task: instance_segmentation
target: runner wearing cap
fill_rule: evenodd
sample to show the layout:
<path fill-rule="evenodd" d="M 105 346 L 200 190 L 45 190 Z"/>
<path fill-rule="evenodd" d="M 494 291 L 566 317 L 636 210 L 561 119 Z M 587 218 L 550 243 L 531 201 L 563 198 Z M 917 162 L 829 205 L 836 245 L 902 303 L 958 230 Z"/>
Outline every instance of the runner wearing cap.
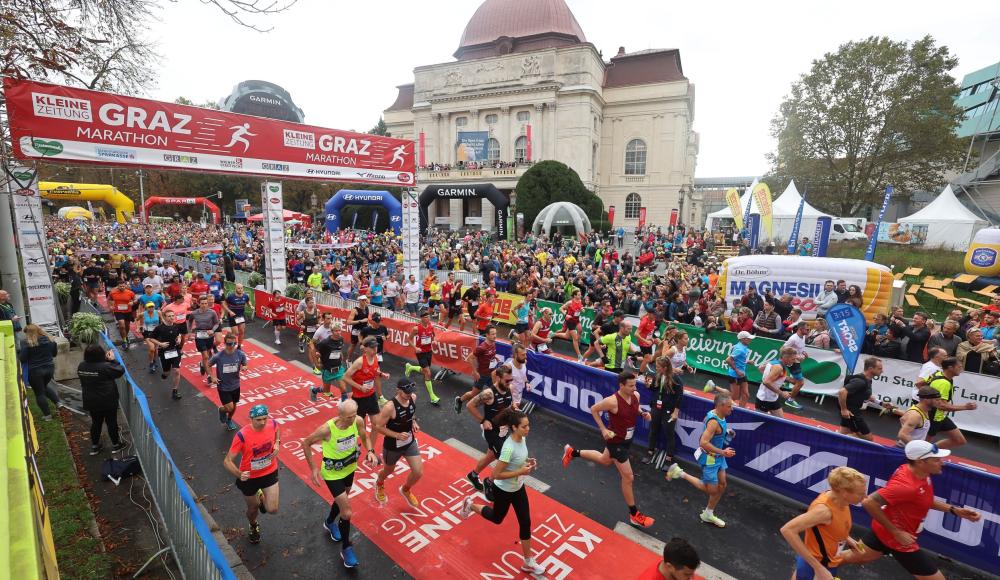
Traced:
<path fill-rule="evenodd" d="M 360 339 L 363 341 L 370 337 L 377 341 L 377 356 L 379 363 L 383 363 L 384 347 L 385 341 L 388 336 L 388 328 L 381 324 L 381 315 L 376 312 L 371 314 L 368 324 L 361 330 Z"/>
<path fill-rule="evenodd" d="M 128 350 L 130 346 L 129 335 L 129 327 L 134 319 L 134 307 L 138 302 L 135 293 L 129 289 L 126 279 L 122 279 L 107 295 L 122 342 L 123 350 Z"/>
<path fill-rule="evenodd" d="M 222 308 L 228 319 L 228 324 L 238 341 L 237 348 L 242 349 L 242 343 L 245 337 L 246 307 L 249 301 L 249 296 L 245 293 L 243 284 L 237 283 L 233 293 L 228 294 L 222 302 Z"/>
<path fill-rule="evenodd" d="M 188 318 L 188 332 L 194 334 L 196 348 L 202 357 L 199 364 L 200 374 L 207 375 L 209 366 L 209 359 L 215 351 L 215 332 L 220 322 L 220 317 L 210 306 L 211 298 L 203 293 L 198 300 L 198 309 L 191 312 Z"/>
<path fill-rule="evenodd" d="M 315 345 L 321 368 L 322 388 L 314 387 L 310 389 L 310 399 L 315 401 L 319 393 L 325 393 L 333 397 L 332 388 L 335 384 L 341 391 L 342 399 L 346 399 L 348 395 L 342 380 L 345 373 L 343 350 L 344 341 L 342 332 L 343 328 L 339 321 L 332 321 L 331 326 L 331 333 L 326 337 L 316 342 Z"/>
<path fill-rule="evenodd" d="M 181 358 L 181 338 L 180 333 L 174 321 L 174 313 L 170 311 L 164 311 L 161 316 L 161 322 L 152 332 L 149 338 L 158 349 L 161 368 L 161 379 L 167 379 L 173 370 L 172 393 L 172 399 L 177 400 L 181 398 L 178 388 L 180 379 L 179 370 Z"/>
<path fill-rule="evenodd" d="M 396 463 L 404 457 L 409 467 L 409 472 L 403 485 L 399 488 L 400 493 L 409 505 L 414 508 L 420 508 L 419 501 L 412 490 L 423 474 L 423 464 L 415 434 L 421 430 L 415 419 L 416 384 L 406 378 L 401 378 L 397 383 L 397 391 L 395 396 L 383 406 L 378 416 L 374 417 L 374 431 L 383 435 L 383 465 L 377 477 L 375 491 L 376 500 L 382 505 L 387 503 L 384 485 L 387 478 L 395 469 Z M 377 442 L 377 435 L 373 435 L 373 443 Z"/>
<path fill-rule="evenodd" d="M 901 426 L 897 436 L 896 447 L 905 448 L 906 444 L 914 440 L 926 440 L 931 426 L 931 418 L 941 398 L 941 394 L 935 389 L 929 386 L 922 386 L 918 391 L 918 402 L 909 407 L 900 417 Z"/>
<path fill-rule="evenodd" d="M 363 294 L 358 297 L 358 305 L 352 309 L 347 320 L 347 325 L 350 330 L 351 338 L 351 345 L 348 354 L 348 359 L 353 359 L 356 346 L 359 342 L 360 332 L 368 323 L 369 316 L 368 299 L 366 295 Z"/>
<path fill-rule="evenodd" d="M 796 360 L 792 366 L 788 368 L 790 377 L 789 381 L 792 385 L 790 396 L 785 400 L 784 404 L 795 410 L 801 410 L 802 406 L 795 399 L 802 388 L 804 384 L 804 377 L 801 367 L 801 362 L 808 358 L 808 354 L 806 347 L 805 338 L 809 332 L 808 324 L 801 320 L 792 327 L 792 333 L 785 342 L 784 347 L 795 349 L 796 355 Z"/>
<path fill-rule="evenodd" d="M 842 546 L 853 552 L 862 553 L 864 546 L 850 537 L 852 524 L 851 505 L 855 505 L 864 498 L 867 488 L 867 477 L 853 468 L 841 466 L 832 469 L 827 478 L 830 489 L 819 494 L 812 502 L 807 511 L 786 523 L 779 531 L 796 553 L 796 557 L 792 580 L 833 580 L 842 560 Z M 801 534 L 805 534 L 804 542 Z"/>
<path fill-rule="evenodd" d="M 749 397 L 749 387 L 746 375 L 746 367 L 750 352 L 749 345 L 754 338 L 752 334 L 746 331 L 742 331 L 737 334 L 738 343 L 732 349 L 725 362 L 729 367 L 728 371 L 730 388 L 730 393 L 733 399 L 739 406 L 744 408 L 748 407 Z"/>
<path fill-rule="evenodd" d="M 364 419 L 358 415 L 358 405 L 353 398 L 341 402 L 337 416 L 327 421 L 301 442 L 313 485 L 318 486 L 325 484 L 334 500 L 324 524 L 324 528 L 334 542 L 341 542 L 341 557 L 345 567 L 352 568 L 359 566 L 350 538 L 351 519 L 353 515 L 349 497 L 362 448 L 367 449 L 365 463 L 372 467 L 380 463 L 375 451 L 373 439 L 365 429 Z M 314 463 L 313 448 L 316 443 L 322 443 L 322 467 Z"/>
<path fill-rule="evenodd" d="M 236 433 L 223 463 L 225 469 L 237 478 L 235 484 L 243 495 L 247 506 L 246 514 L 248 521 L 248 540 L 255 545 L 260 542 L 260 528 L 257 521 L 258 513 L 265 513 L 277 514 L 279 507 L 278 466 L 277 453 L 280 447 L 280 440 L 277 422 L 269 417 L 268 407 L 259 403 L 250 409 L 250 424 L 245 426 Z M 234 462 L 237 455 L 241 456 L 239 466 Z"/>
<path fill-rule="evenodd" d="M 615 465 L 621 480 L 621 492 L 628 508 L 632 525 L 645 528 L 653 525 L 654 519 L 640 512 L 637 508 L 633 490 L 634 475 L 630 462 L 629 451 L 637 421 L 640 416 L 648 421 L 652 418 L 649 412 L 640 410 L 640 398 L 636 391 L 636 375 L 626 370 L 618 375 L 618 390 L 611 396 L 605 398 L 591 407 L 591 413 L 601 433 L 605 446 L 603 451 L 577 449 L 568 444 L 564 446 L 562 465 L 567 468 L 572 459 L 579 457 L 600 465 Z M 606 426 L 601 415 L 606 412 L 610 418 Z"/>
<path fill-rule="evenodd" d="M 465 310 L 461 318 L 459 325 L 459 330 L 464 331 L 466 321 L 475 321 L 481 295 L 480 283 L 479 280 L 473 280 L 470 287 L 462 294 L 462 299 L 465 306 Z"/>
<path fill-rule="evenodd" d="M 974 522 L 981 520 L 981 514 L 969 508 L 955 506 L 935 498 L 931 476 L 940 474 L 943 469 L 943 458 L 951 454 L 950 450 L 942 449 L 927 441 L 913 440 L 905 445 L 906 463 L 897 468 L 886 485 L 863 500 L 862 506 L 872 519 L 871 530 L 862 537 L 866 549 L 863 553 L 852 552 L 844 558 L 843 564 L 865 564 L 879 559 L 884 555 L 891 555 L 907 572 L 922 580 L 944 580 L 945 576 L 939 571 L 933 559 L 918 546 L 917 539 L 930 509 L 948 513 L 960 518 Z"/>
<path fill-rule="evenodd" d="M 793 347 L 782 347 L 778 358 L 770 361 L 764 367 L 760 384 L 756 394 L 755 407 L 757 411 L 770 414 L 783 418 L 782 399 L 787 399 L 790 395 L 783 388 L 791 373 L 790 368 L 795 362 L 797 353 Z"/>
<path fill-rule="evenodd" d="M 417 366 L 406 362 L 404 372 L 407 377 L 413 372 L 421 372 L 424 379 L 424 384 L 428 392 L 431 405 L 440 405 L 440 400 L 434 393 L 431 368 L 433 355 L 432 350 L 435 334 L 429 311 L 423 308 L 420 312 L 420 322 L 411 329 L 411 341 L 414 346 L 417 362 Z"/>
<path fill-rule="evenodd" d="M 231 334 L 224 338 L 224 349 L 212 355 L 205 365 L 209 368 L 208 383 L 217 383 L 220 406 L 218 410 L 219 421 L 231 431 L 235 431 L 238 427 L 232 419 L 240 398 L 240 371 L 248 366 L 248 358 L 242 350 L 237 350 L 237 338 Z M 207 304 L 208 298 L 203 296 L 203 301 Z M 211 369 L 215 369 L 215 377 L 212 376 Z"/>
<path fill-rule="evenodd" d="M 150 374 L 155 374 L 156 370 L 157 350 L 157 344 L 152 339 L 153 333 L 157 327 L 161 324 L 161 318 L 160 313 L 157 309 L 154 302 L 150 301 L 145 304 L 144 311 L 142 315 L 141 324 L 142 335 L 148 348 L 149 364 Z"/>
<path fill-rule="evenodd" d="M 492 372 L 499 365 L 500 360 L 496 353 L 496 326 L 489 325 L 486 330 L 483 339 L 464 360 L 473 367 L 472 374 L 474 381 L 472 389 L 454 399 L 454 408 L 456 413 L 461 413 L 462 406 L 474 397 L 478 395 L 482 389 L 490 387 L 493 383 Z"/>
<path fill-rule="evenodd" d="M 736 433 L 728 428 L 727 419 L 733 408 L 733 399 L 729 393 L 723 391 L 715 395 L 713 410 L 709 411 L 704 420 L 704 429 L 700 437 L 699 447 L 695 452 L 695 457 L 701 468 L 702 474 L 700 479 L 688 474 L 676 463 L 670 465 L 665 480 L 671 481 L 680 477 L 708 496 L 707 507 L 700 514 L 701 521 L 722 528 L 726 525 L 723 520 L 714 515 L 714 510 L 723 496 L 727 485 L 727 458 L 735 457 L 735 450 L 728 446 Z"/>
<path fill-rule="evenodd" d="M 162 295 L 154 292 L 152 284 L 144 284 L 144 293 L 139 295 L 137 298 L 139 304 L 144 308 L 149 304 L 152 303 L 158 311 L 165 305 L 165 300 Z"/>

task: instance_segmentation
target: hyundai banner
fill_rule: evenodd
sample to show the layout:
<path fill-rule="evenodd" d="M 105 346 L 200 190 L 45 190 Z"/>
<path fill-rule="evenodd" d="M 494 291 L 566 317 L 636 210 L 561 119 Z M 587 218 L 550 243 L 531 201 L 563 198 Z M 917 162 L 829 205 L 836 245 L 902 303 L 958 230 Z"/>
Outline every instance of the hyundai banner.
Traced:
<path fill-rule="evenodd" d="M 850 304 L 842 303 L 834 305 L 826 314 L 825 319 L 842 354 L 846 367 L 847 375 L 854 374 L 865 336 L 866 324 L 864 316 L 856 307 Z"/>
<path fill-rule="evenodd" d="M 58 163 L 77 162 L 152 168 L 300 178 L 406 186 L 415 183 L 414 141 L 336 130 L 271 119 L 43 83 L 4 78 L 4 87 L 15 156 Z"/>

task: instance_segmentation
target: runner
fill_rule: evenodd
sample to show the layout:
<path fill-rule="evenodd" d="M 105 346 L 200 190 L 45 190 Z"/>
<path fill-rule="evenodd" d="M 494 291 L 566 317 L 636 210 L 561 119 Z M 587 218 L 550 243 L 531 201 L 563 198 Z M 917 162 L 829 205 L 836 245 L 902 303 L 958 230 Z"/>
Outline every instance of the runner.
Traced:
<path fill-rule="evenodd" d="M 466 289 L 462 296 L 463 302 L 465 306 L 465 310 L 459 324 L 459 330 L 464 332 L 466 320 L 474 322 L 476 319 L 476 313 L 479 307 L 479 303 L 481 296 L 480 284 L 479 280 L 473 280 L 470 287 Z"/>
<path fill-rule="evenodd" d="M 298 338 L 298 349 L 300 353 L 305 353 L 307 345 L 309 348 L 309 360 L 313 359 L 312 337 L 318 328 L 319 324 L 320 313 L 313 297 L 309 297 L 305 299 L 305 307 L 296 313 L 296 323 L 301 329 Z"/>
<path fill-rule="evenodd" d="M 383 398 L 381 381 L 383 377 L 388 378 L 388 376 L 380 372 L 377 354 L 377 341 L 372 337 L 362 342 L 362 355 L 353 362 L 344 374 L 343 381 L 349 388 L 349 395 L 357 404 L 357 414 L 363 421 L 367 415 L 373 418 L 380 412 L 379 401 Z"/>
<path fill-rule="evenodd" d="M 786 523 L 779 531 L 796 553 L 796 557 L 792 580 L 834 580 L 842 559 L 841 553 L 844 547 L 855 553 L 863 553 L 865 547 L 849 536 L 852 525 L 851 506 L 859 503 L 865 496 L 867 488 L 867 477 L 853 468 L 842 466 L 832 469 L 827 478 L 830 489 L 819 494 L 810 505 L 807 511 Z M 806 536 L 803 542 L 802 533 Z"/>
<path fill-rule="evenodd" d="M 901 426 L 897 436 L 896 447 L 903 449 L 908 442 L 915 440 L 926 440 L 931 426 L 931 418 L 941 398 L 940 392 L 929 386 L 923 386 L 918 391 L 918 402 L 907 409 L 900 417 Z"/>
<path fill-rule="evenodd" d="M 301 448 L 306 451 L 305 457 L 311 476 L 312 483 L 317 486 L 324 482 L 334 500 L 323 527 L 334 542 L 341 542 L 341 557 L 345 567 L 352 568 L 359 566 L 350 538 L 351 520 L 353 514 L 349 497 L 362 447 L 368 451 L 365 456 L 367 466 L 375 466 L 379 463 L 372 438 L 365 429 L 364 419 L 358 415 L 358 406 L 355 400 L 349 399 L 340 403 L 338 415 L 325 423 L 302 441 Z M 315 466 L 313 455 L 313 445 L 321 442 L 322 450 L 322 467 Z"/>
<path fill-rule="evenodd" d="M 286 325 L 286 303 L 280 290 L 275 289 L 271 296 L 270 307 L 273 313 L 273 318 L 272 322 L 274 333 L 274 345 L 281 345 L 280 335 L 282 330 Z"/>
<path fill-rule="evenodd" d="M 804 378 L 801 367 L 801 362 L 808 358 L 808 354 L 806 347 L 805 338 L 809 332 L 808 324 L 803 321 L 796 324 L 792 327 L 793 332 L 785 342 L 783 347 L 792 348 L 796 351 L 796 361 L 789 369 L 790 381 L 792 385 L 790 396 L 784 401 L 785 405 L 797 411 L 802 409 L 802 405 L 797 402 L 795 398 L 803 387 L 804 383 Z"/>
<path fill-rule="evenodd" d="M 496 354 L 496 327 L 491 325 L 487 328 L 484 338 L 466 358 L 466 362 L 473 366 L 472 375 L 474 382 L 472 389 L 454 399 L 454 411 L 460 414 L 463 405 L 479 394 L 482 389 L 488 388 L 493 384 L 492 373 L 499 363 L 499 358 Z"/>
<path fill-rule="evenodd" d="M 123 351 L 130 349 L 129 328 L 134 319 L 134 309 L 138 302 L 136 295 L 129 288 L 126 280 L 122 279 L 107 295 L 110 307 L 113 312 L 116 323 L 122 342 Z"/>
<path fill-rule="evenodd" d="M 527 372 L 527 350 L 523 344 L 515 342 L 512 346 L 512 352 L 511 359 L 504 364 L 511 369 L 513 380 L 511 384 L 511 390 L 514 405 L 526 414 L 530 414 L 535 407 L 534 403 L 523 399 L 524 393 L 531 390 L 531 386 L 528 381 Z"/>
<path fill-rule="evenodd" d="M 944 449 L 952 449 L 965 444 L 967 440 L 957 426 L 948 415 L 951 412 L 977 409 L 977 403 L 973 402 L 957 405 L 952 402 L 955 389 L 953 381 L 963 370 L 956 357 L 946 357 L 941 364 L 942 370 L 931 375 L 927 380 L 929 386 L 940 393 L 941 398 L 936 405 L 936 409 L 932 418 L 928 436 L 933 438 L 937 434 L 943 435 L 944 439 L 939 440 L 937 445 Z"/>
<path fill-rule="evenodd" d="M 675 428 L 683 400 L 684 387 L 680 379 L 676 374 L 669 358 L 662 356 L 655 361 L 656 374 L 651 382 L 647 385 L 652 392 L 650 430 L 646 457 L 642 460 L 642 464 L 649 464 L 656 460 L 657 466 L 666 472 L 672 463 L 676 448 Z M 666 448 L 662 458 L 656 459 L 657 450 L 659 446 L 659 435 L 662 430 L 666 443 Z"/>
<path fill-rule="evenodd" d="M 500 456 L 502 446 L 509 433 L 507 427 L 494 424 L 495 416 L 503 410 L 514 405 L 510 386 L 514 380 L 510 367 L 501 366 L 492 375 L 492 385 L 483 389 L 479 394 L 470 399 L 466 406 L 473 418 L 480 423 L 483 437 L 487 444 L 487 451 L 481 456 L 474 469 L 467 474 L 467 478 L 478 491 L 485 491 L 483 483 L 478 475 L 491 463 Z M 484 408 L 481 414 L 478 409 L 480 405 Z M 487 499 L 492 499 L 489 492 L 487 492 Z"/>
<path fill-rule="evenodd" d="M 432 380 L 432 361 L 433 355 L 432 351 L 435 333 L 430 317 L 430 312 L 424 308 L 420 313 L 420 322 L 411 329 L 411 340 L 415 350 L 417 365 L 405 363 L 404 373 L 408 378 L 411 372 L 420 372 L 424 379 L 424 384 L 430 398 L 430 403 L 436 406 L 440 405 L 440 399 L 435 395 Z"/>
<path fill-rule="evenodd" d="M 215 352 L 215 330 L 220 322 L 220 318 L 216 312 L 210 308 L 210 297 L 203 294 L 199 299 L 198 308 L 189 315 L 187 332 L 195 335 L 195 347 L 202 357 L 199 365 L 200 373 L 205 376 L 208 372 L 210 356 Z M 211 382 L 210 374 L 207 379 Z"/>
<path fill-rule="evenodd" d="M 485 519 L 498 525 L 502 523 L 513 505 L 519 528 L 519 539 L 524 560 L 520 570 L 536 576 L 545 575 L 545 569 L 537 563 L 531 550 L 531 533 L 532 529 L 529 499 L 522 479 L 537 470 L 537 460 L 529 455 L 525 440 L 530 431 L 528 415 L 510 407 L 494 416 L 495 427 L 510 430 L 510 436 L 506 438 L 498 454 L 498 460 L 493 470 L 493 505 L 475 504 L 475 496 L 470 495 L 463 501 L 460 513 L 461 517 L 468 518 L 474 512 L 479 514 Z"/>
<path fill-rule="evenodd" d="M 390 275 L 384 285 L 385 306 L 391 311 L 395 312 L 398 308 L 397 302 L 401 287 L 395 275 Z"/>
<path fill-rule="evenodd" d="M 593 362 L 586 359 L 593 353 L 597 353 L 597 344 L 602 336 L 617 333 L 621 324 L 624 319 L 624 313 L 620 311 L 613 311 L 609 317 L 601 324 L 597 326 L 592 326 L 592 336 L 590 345 L 588 349 L 584 354 L 584 363 L 590 366 L 603 366 L 604 362 L 599 358 L 600 365 L 590 363 Z"/>
<path fill-rule="evenodd" d="M 840 406 L 841 422 L 840 433 L 857 437 L 870 441 L 874 438 L 870 429 L 861 413 L 868 403 L 877 403 L 872 393 L 872 380 L 883 373 L 883 365 L 881 359 L 874 357 L 865 358 L 863 373 L 848 376 L 845 380 L 844 386 L 838 390 L 838 401 Z"/>
<path fill-rule="evenodd" d="M 649 364 L 653 359 L 654 354 L 658 342 L 653 335 L 658 325 L 655 311 L 647 311 L 640 321 L 636 333 L 636 338 L 637 344 L 642 355 L 642 360 L 638 370 L 640 376 L 643 376 L 649 368 Z"/>
<path fill-rule="evenodd" d="M 406 378 L 401 378 L 397 383 L 397 391 L 395 396 L 383 406 L 378 416 L 374 417 L 374 431 L 383 435 L 383 465 L 376 479 L 375 496 L 380 505 L 384 505 L 388 502 L 384 488 L 385 480 L 395 469 L 396 463 L 403 457 L 408 464 L 409 472 L 405 481 L 399 489 L 400 493 L 409 505 L 414 508 L 420 508 L 419 501 L 412 490 L 423 474 L 423 464 L 415 434 L 421 430 L 415 419 L 416 384 Z"/>
<path fill-rule="evenodd" d="M 234 292 L 227 295 L 222 302 L 222 308 L 227 317 L 228 325 L 238 341 L 238 349 L 242 349 L 242 344 L 245 336 L 246 316 L 246 307 L 249 301 L 249 296 L 245 293 L 243 284 L 235 284 Z"/>
<path fill-rule="evenodd" d="M 235 484 L 244 497 L 247 507 L 246 514 L 248 521 L 248 541 L 253 544 L 259 543 L 261 535 L 258 521 L 258 514 L 276 514 L 279 509 L 278 465 L 277 454 L 280 447 L 280 440 L 277 422 L 270 418 L 268 408 L 261 403 L 251 408 L 249 414 L 250 424 L 245 426 L 236 433 L 229 450 L 223 461 L 224 468 L 237 478 Z M 241 456 L 238 468 L 235 462 L 236 455 Z"/>
<path fill-rule="evenodd" d="M 602 366 L 607 371 L 618 374 L 623 371 L 626 358 L 633 349 L 631 334 L 632 326 L 629 322 L 621 322 L 617 333 L 602 335 L 601 339 L 595 343 L 596 350 L 601 359 L 595 362 L 591 362 L 588 366 Z"/>
<path fill-rule="evenodd" d="M 354 276 L 350 274 L 345 270 L 344 272 L 336 277 L 337 289 L 341 297 L 345 302 L 352 297 L 352 289 L 355 281 Z"/>
<path fill-rule="evenodd" d="M 762 372 L 762 379 L 756 394 L 755 409 L 760 412 L 767 413 L 779 417 L 783 417 L 783 412 L 781 399 L 786 399 L 791 395 L 784 390 L 784 386 L 790 375 L 790 368 L 796 362 L 797 353 L 793 347 L 782 347 L 778 358 L 767 363 Z"/>
<path fill-rule="evenodd" d="M 208 295 L 210 290 L 209 285 L 205 282 L 203 273 L 197 273 L 193 275 L 193 280 L 188 287 L 188 291 L 192 298 L 191 303 L 196 305 L 200 304 L 200 300 L 201 296 Z"/>
<path fill-rule="evenodd" d="M 529 333 L 529 337 L 530 343 L 536 352 L 544 354 L 548 353 L 553 339 L 550 335 L 551 331 L 552 317 L 552 310 L 547 307 L 541 309 L 541 316 L 534 324 Z"/>
<path fill-rule="evenodd" d="M 160 294 L 153 292 L 153 286 L 147 283 L 144 287 L 144 293 L 137 296 L 138 303 L 144 308 L 149 304 L 153 304 L 157 311 L 161 310 L 165 304 L 165 298 Z"/>
<path fill-rule="evenodd" d="M 450 320 L 450 313 L 452 302 L 452 297 L 453 291 L 457 289 L 454 272 L 449 272 L 444 283 L 440 288 L 440 308 L 439 325 L 447 327 L 446 319 Z"/>
<path fill-rule="evenodd" d="M 362 342 L 369 338 L 374 338 L 377 342 L 377 357 L 380 364 L 383 363 L 384 349 L 384 345 L 388 335 L 388 328 L 381 324 L 381 315 L 376 312 L 371 314 L 368 325 L 361 330 L 360 338 Z"/>
<path fill-rule="evenodd" d="M 508 338 L 515 339 L 523 345 L 529 344 L 529 330 L 532 325 L 531 317 L 534 305 L 536 301 L 534 297 L 536 290 L 533 288 L 528 292 L 523 301 L 517 308 L 515 312 L 516 318 L 516 324 Z"/>
<path fill-rule="evenodd" d="M 157 346 L 151 338 L 155 330 L 161 323 L 161 319 L 159 311 L 156 307 L 154 302 L 151 301 L 146 303 L 142 317 L 142 335 L 147 346 L 149 359 L 149 368 L 150 374 L 156 374 Z"/>
<path fill-rule="evenodd" d="M 640 403 L 636 388 L 636 374 L 626 371 L 618 374 L 618 389 L 614 395 L 607 397 L 591 407 L 591 412 L 605 442 L 604 451 L 574 449 L 570 444 L 565 445 L 562 466 L 567 467 L 573 458 L 579 457 L 604 466 L 614 464 L 621 478 L 621 492 L 630 512 L 630 521 L 634 526 L 647 528 L 653 525 L 654 519 L 645 515 L 637 509 L 633 491 L 634 476 L 629 457 L 629 451 L 637 421 L 640 416 L 648 421 L 652 418 L 649 413 L 640 411 Z M 609 415 L 609 424 L 606 426 L 601 416 L 606 411 Z"/>
<path fill-rule="evenodd" d="M 355 349 L 359 341 L 361 330 L 367 325 L 369 316 L 368 297 L 361 294 L 358 298 L 358 302 L 357 306 L 353 307 L 347 321 L 347 325 L 350 329 L 351 339 L 351 345 L 348 354 L 348 359 L 353 359 L 354 355 Z"/>
<path fill-rule="evenodd" d="M 178 334 L 180 338 L 179 347 L 182 352 L 188 333 L 188 325 L 186 320 L 190 308 L 184 304 L 184 293 L 175 294 L 172 302 L 163 307 L 161 313 L 172 312 L 174 323 L 177 328 Z"/>
<path fill-rule="evenodd" d="M 687 357 L 686 348 L 689 342 L 689 336 L 686 331 L 680 330 L 671 327 L 667 330 L 671 333 L 670 346 L 664 349 L 664 355 L 668 356 L 675 374 L 693 373 L 694 369 L 687 363 Z"/>
<path fill-rule="evenodd" d="M 676 463 L 670 465 L 666 477 L 667 482 L 681 477 L 708 496 L 707 508 L 699 515 L 701 521 L 722 528 L 726 526 L 725 522 L 714 514 L 714 510 L 723 496 L 727 485 L 727 464 L 726 459 L 735 456 L 735 450 L 728 446 L 736 432 L 728 430 L 727 419 L 733 408 L 733 399 L 729 393 L 721 392 L 714 397 L 714 409 L 708 412 L 704 420 L 705 427 L 700 437 L 699 447 L 694 453 L 702 471 L 701 480 L 688 474 Z"/>
<path fill-rule="evenodd" d="M 662 559 L 643 572 L 637 580 L 689 580 L 695 577 L 695 572 L 701 563 L 699 556 L 693 547 L 684 538 L 674 537 L 664 545 Z"/>
<path fill-rule="evenodd" d="M 741 408 L 747 408 L 749 404 L 749 385 L 746 376 L 746 367 L 750 352 L 749 347 L 750 342 L 756 337 L 747 331 L 740 331 L 737 336 L 738 342 L 732 349 L 730 354 L 725 361 L 729 367 L 728 371 L 730 388 L 729 390 L 734 400 Z"/>
<path fill-rule="evenodd" d="M 224 286 L 220 278 L 219 274 L 212 274 L 208 282 L 209 292 L 213 298 L 215 303 L 219 305 L 222 301 L 224 296 Z"/>
<path fill-rule="evenodd" d="M 345 387 L 342 380 L 345 372 L 343 352 L 343 325 L 338 321 L 333 321 L 331 325 L 331 334 L 315 342 L 317 354 L 320 361 L 321 371 L 322 388 L 314 387 L 310 389 L 310 399 L 316 401 L 318 393 L 324 393 L 331 397 L 334 396 L 331 389 L 335 384 L 341 391 L 341 399 L 345 400 L 348 396 L 348 391 Z M 323 313 L 325 317 L 329 313 Z"/>
<path fill-rule="evenodd" d="M 181 360 L 181 338 L 180 333 L 174 321 L 174 314 L 170 311 L 164 311 L 161 316 L 162 322 L 151 332 L 150 339 L 158 349 L 161 368 L 161 379 L 166 380 L 173 370 L 172 391 L 172 399 L 177 400 L 181 398 L 179 391 L 179 383 L 180 379 L 179 368 Z"/>
<path fill-rule="evenodd" d="M 488 329 L 492 324 L 492 319 L 494 315 L 494 300 L 496 296 L 496 291 L 490 288 L 483 297 L 481 302 L 475 312 L 476 326 L 480 336 L 485 336 Z"/>
<path fill-rule="evenodd" d="M 213 354 L 206 365 L 210 369 L 215 368 L 215 378 L 209 371 L 208 382 L 217 384 L 220 403 L 218 410 L 219 421 L 231 431 L 239 429 L 232 419 L 240 398 L 240 371 L 247 368 L 248 358 L 242 350 L 237 350 L 237 338 L 229 334 L 224 340 L 224 349 Z M 207 303 L 207 296 L 202 299 Z"/>
<path fill-rule="evenodd" d="M 583 356 L 581 353 L 579 345 L 580 333 L 580 314 L 583 309 L 582 297 L 580 290 L 574 290 L 571 295 L 571 299 L 565 303 L 560 307 L 560 311 L 564 316 L 564 320 L 562 330 L 554 334 L 553 337 L 571 341 L 579 362 L 583 362 Z"/>
<path fill-rule="evenodd" d="M 428 307 L 438 319 L 438 323 L 441 324 L 445 313 L 444 306 L 442 300 L 442 286 L 439 281 L 436 272 L 432 271 L 428 274 L 429 282 L 425 282 L 425 287 L 428 300 Z"/>
<path fill-rule="evenodd" d="M 443 323 L 444 328 L 449 328 L 455 319 L 461 320 L 462 314 L 462 293 L 463 289 L 461 280 L 455 280 L 450 292 L 445 300 L 447 307 L 447 315 Z"/>
<path fill-rule="evenodd" d="M 931 476 L 941 474 L 943 467 L 943 458 L 951 454 L 951 450 L 943 449 L 927 441 L 910 441 L 905 448 L 907 462 L 896 469 L 886 486 L 873 493 L 862 501 L 862 506 L 872 519 L 871 530 L 862 537 L 866 550 L 862 553 L 853 552 L 844 557 L 843 564 L 863 564 L 877 560 L 884 555 L 890 555 L 909 573 L 920 580 L 944 580 L 945 576 L 939 571 L 931 556 L 919 548 L 917 539 L 930 508 L 973 522 L 981 520 L 981 514 L 971 509 L 939 501 L 935 498 Z"/>

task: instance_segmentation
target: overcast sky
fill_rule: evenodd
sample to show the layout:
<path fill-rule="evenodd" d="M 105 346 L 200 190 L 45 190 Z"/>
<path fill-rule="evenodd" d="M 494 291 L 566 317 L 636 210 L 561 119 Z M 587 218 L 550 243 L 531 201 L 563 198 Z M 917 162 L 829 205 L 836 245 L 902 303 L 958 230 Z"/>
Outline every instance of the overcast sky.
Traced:
<path fill-rule="evenodd" d="M 697 177 L 759 175 L 769 169 L 764 155 L 774 148 L 768 125 L 792 82 L 809 68 L 810 62 L 844 42 L 878 34 L 911 41 L 929 33 L 961 59 L 953 74 L 956 78 L 1000 61 L 1000 2 L 949 3 L 916 1 L 906 3 L 844 0 L 824 3 L 784 2 L 682 2 L 663 0 L 566 0 L 588 38 L 608 59 L 623 44 L 628 52 L 650 48 L 680 48 L 685 75 L 696 85 L 695 129 L 702 138 L 696 173 Z M 274 29 L 264 34 L 240 28 L 217 10 L 196 0 L 180 0 L 166 5 L 150 33 L 162 55 L 158 86 L 148 92 L 151 97 L 169 101 L 182 95 L 197 102 L 222 98 L 241 80 L 262 79 L 286 87 L 310 124 L 341 129 L 368 130 L 396 97 L 395 85 L 412 82 L 413 67 L 451 61 L 465 25 L 481 2 L 477 0 L 369 1 L 301 0 L 284 14 L 255 20 Z"/>

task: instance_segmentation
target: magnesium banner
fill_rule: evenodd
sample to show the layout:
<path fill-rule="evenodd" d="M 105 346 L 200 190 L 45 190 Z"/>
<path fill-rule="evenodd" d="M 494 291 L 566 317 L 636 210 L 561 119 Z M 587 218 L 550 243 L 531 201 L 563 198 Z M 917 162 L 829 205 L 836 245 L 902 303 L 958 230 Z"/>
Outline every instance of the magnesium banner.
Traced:
<path fill-rule="evenodd" d="M 4 78 L 4 87 L 15 156 L 54 162 L 80 162 L 152 168 L 326 180 L 406 186 L 414 184 L 415 175 L 413 141 L 323 128 L 289 122 L 36 82 Z"/>
<path fill-rule="evenodd" d="M 284 293 L 287 284 L 284 230 L 284 217 L 282 184 L 278 182 L 263 182 L 261 186 L 261 200 L 265 256 L 265 272 L 266 286 L 269 291 L 279 290 Z"/>

